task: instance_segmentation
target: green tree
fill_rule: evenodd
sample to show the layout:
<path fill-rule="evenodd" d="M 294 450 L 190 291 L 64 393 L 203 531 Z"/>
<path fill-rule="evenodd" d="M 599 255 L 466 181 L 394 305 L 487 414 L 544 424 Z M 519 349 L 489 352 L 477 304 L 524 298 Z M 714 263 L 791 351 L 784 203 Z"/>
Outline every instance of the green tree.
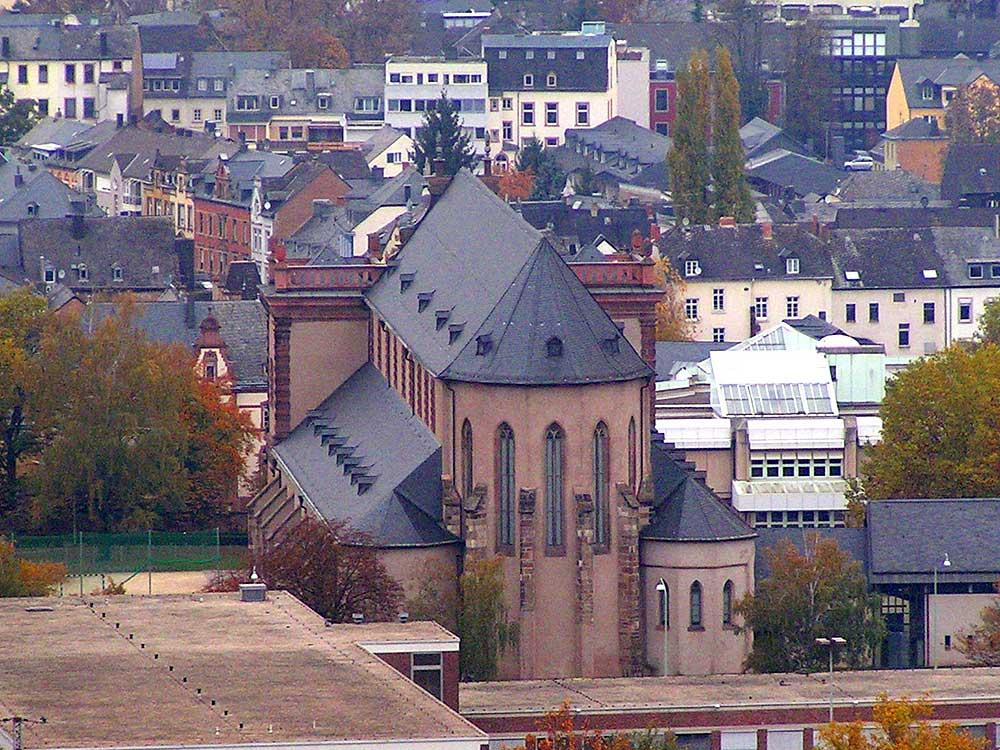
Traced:
<path fill-rule="evenodd" d="M 996 395 L 1000 390 L 1000 347 L 988 341 L 970 351 L 956 346 L 917 361 L 896 375 L 888 384 L 880 412 L 883 421 L 881 441 L 871 448 L 862 467 L 866 495 L 873 501 L 888 498 L 996 497 L 1000 491 L 1000 402 Z"/>
<path fill-rule="evenodd" d="M 976 334 L 976 341 L 981 344 L 991 343 L 1000 347 L 1000 300 L 995 299 L 986 303 L 979 320 L 979 327 Z"/>
<path fill-rule="evenodd" d="M 0 145 L 9 145 L 13 143 L 30 130 L 39 119 L 36 101 L 29 99 L 16 99 L 12 90 L 4 85 L 0 91 Z"/>
<path fill-rule="evenodd" d="M 462 132 L 462 121 L 460 115 L 453 102 L 443 94 L 435 106 L 424 113 L 424 124 L 417 132 L 415 142 L 415 156 L 418 169 L 424 171 L 427 164 L 439 159 L 444 161 L 444 174 L 453 175 L 463 168 L 471 168 L 475 159 L 469 136 Z"/>
<path fill-rule="evenodd" d="M 51 317 L 47 312 L 45 299 L 24 289 L 0 296 L 0 528 L 12 528 L 21 490 L 19 471 L 21 458 L 34 452 L 38 449 L 38 420 L 33 414 L 30 398 L 38 377 L 38 350 L 41 331 Z"/>
<path fill-rule="evenodd" d="M 707 53 L 701 49 L 693 53 L 686 67 L 677 72 L 677 112 L 672 144 L 667 156 L 672 196 L 675 215 L 679 221 L 685 219 L 692 223 L 703 224 L 712 221 L 708 193 L 711 173 L 707 140 L 710 80 Z"/>
<path fill-rule="evenodd" d="M 753 648 L 746 661 L 746 668 L 756 672 L 799 672 L 824 669 L 828 653 L 815 643 L 815 638 L 837 636 L 848 641 L 836 654 L 839 659 L 855 669 L 864 666 L 884 636 L 885 630 L 879 611 L 879 596 L 870 592 L 860 564 L 853 560 L 831 539 L 822 539 L 814 535 L 807 540 L 805 553 L 800 553 L 790 541 L 783 540 L 765 552 L 771 572 L 769 577 L 758 583 L 756 592 L 750 592 L 738 603 L 736 610 L 744 619 L 744 627 L 754 633 Z"/>
<path fill-rule="evenodd" d="M 748 223 L 754 220 L 754 207 L 744 173 L 745 157 L 739 133 L 740 113 L 739 85 L 734 74 L 729 51 L 723 47 L 716 51 L 716 91 L 712 131 L 713 148 L 711 168 L 713 180 L 715 216 L 733 216 L 737 222 Z"/>
<path fill-rule="evenodd" d="M 945 112 L 945 122 L 952 143 L 973 144 L 989 144 L 1000 143 L 1000 87 L 991 81 L 981 79 L 961 88 L 949 104 Z"/>
<path fill-rule="evenodd" d="M 534 200 L 543 200 L 561 197 L 566 185 L 567 177 L 566 173 L 558 167 L 554 159 L 539 140 L 533 138 L 519 151 L 517 159 L 517 171 L 530 173 L 535 177 L 530 198 Z"/>
<path fill-rule="evenodd" d="M 517 624 L 508 622 L 503 582 L 503 559 L 497 558 L 489 560 L 478 560 L 468 563 L 460 579 L 460 606 L 458 620 L 458 631 L 463 643 L 460 655 L 460 668 L 463 679 L 485 681 L 496 679 L 499 669 L 499 661 L 507 648 L 516 645 L 518 634 Z"/>

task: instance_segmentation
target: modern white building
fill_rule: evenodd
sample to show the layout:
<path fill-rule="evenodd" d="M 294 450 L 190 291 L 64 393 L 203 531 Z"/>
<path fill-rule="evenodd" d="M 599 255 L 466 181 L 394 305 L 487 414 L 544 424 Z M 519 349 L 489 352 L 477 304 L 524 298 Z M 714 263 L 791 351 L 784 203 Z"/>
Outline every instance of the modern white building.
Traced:
<path fill-rule="evenodd" d="M 473 143 L 477 154 L 484 154 L 487 125 L 487 66 L 485 60 L 478 58 L 447 59 L 440 57 L 394 56 L 387 60 L 385 66 L 385 123 L 413 138 L 424 122 L 424 115 L 441 96 L 447 96 L 460 111 L 464 130 Z"/>

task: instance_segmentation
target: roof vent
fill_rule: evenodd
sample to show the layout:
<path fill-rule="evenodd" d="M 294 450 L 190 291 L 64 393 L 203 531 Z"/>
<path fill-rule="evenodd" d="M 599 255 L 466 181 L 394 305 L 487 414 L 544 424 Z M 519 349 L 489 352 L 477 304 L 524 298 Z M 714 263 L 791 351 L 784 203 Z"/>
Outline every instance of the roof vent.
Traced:
<path fill-rule="evenodd" d="M 256 577 L 255 568 L 250 583 L 239 583 L 240 602 L 262 602 L 266 600 L 266 584 L 260 582 Z"/>
<path fill-rule="evenodd" d="M 400 292 L 402 293 L 406 291 L 411 285 L 415 278 L 415 273 L 411 272 L 400 274 Z"/>
<path fill-rule="evenodd" d="M 493 343 L 491 334 L 484 334 L 477 337 L 476 342 L 477 342 L 476 353 L 477 356 L 484 356 L 492 351 L 493 347 Z"/>
<path fill-rule="evenodd" d="M 434 291 L 433 290 L 429 292 L 421 292 L 417 294 L 418 304 L 418 313 L 423 312 L 428 306 L 434 295 Z"/>
<path fill-rule="evenodd" d="M 436 330 L 441 330 L 450 318 L 451 312 L 450 310 L 437 310 L 435 314 L 435 318 Z"/>
<path fill-rule="evenodd" d="M 464 328 L 464 323 L 458 323 L 449 325 L 449 345 L 450 345 L 456 342 L 462 333 Z"/>
<path fill-rule="evenodd" d="M 546 357 L 561 357 L 563 354 L 563 343 L 561 339 L 557 337 L 550 337 L 546 343 Z"/>

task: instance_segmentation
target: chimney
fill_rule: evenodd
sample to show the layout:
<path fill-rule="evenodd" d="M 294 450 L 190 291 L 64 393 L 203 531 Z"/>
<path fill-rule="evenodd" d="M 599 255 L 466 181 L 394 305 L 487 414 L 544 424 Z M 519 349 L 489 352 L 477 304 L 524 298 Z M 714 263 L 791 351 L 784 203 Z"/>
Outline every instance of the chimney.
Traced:
<path fill-rule="evenodd" d="M 323 198 L 319 198 L 312 201 L 313 211 L 313 217 L 321 217 L 328 216 L 333 212 L 334 204 L 332 200 Z"/>
<path fill-rule="evenodd" d="M 819 222 L 818 215 L 814 213 L 811 215 L 810 230 L 813 235 L 819 238 Z"/>
<path fill-rule="evenodd" d="M 761 224 L 761 228 L 762 234 L 763 239 L 767 241 L 773 240 L 773 226 L 770 221 L 766 221 Z"/>
<path fill-rule="evenodd" d="M 24 182 L 24 178 L 20 170 L 20 166 L 17 166 L 15 172 L 13 182 L 15 188 L 19 188 L 23 186 Z"/>
<path fill-rule="evenodd" d="M 445 172 L 445 167 L 446 163 L 444 159 L 439 157 L 433 159 L 431 163 L 433 176 L 444 176 Z"/>
<path fill-rule="evenodd" d="M 249 583 L 239 583 L 240 602 L 262 602 L 266 600 L 266 584 L 259 582 L 259 578 L 254 567 Z"/>
<path fill-rule="evenodd" d="M 102 57 L 108 55 L 108 45 L 107 32 L 101 31 L 99 34 L 99 53 Z"/>
<path fill-rule="evenodd" d="M 723 216 L 719 218 L 719 227 L 730 228 L 735 228 L 736 224 L 734 216 Z"/>
<path fill-rule="evenodd" d="M 5 58 L 9 58 L 11 50 L 10 47 L 10 36 L 3 36 L 0 42 L 0 55 Z"/>
<path fill-rule="evenodd" d="M 638 229 L 634 229 L 631 235 L 631 248 L 633 252 L 637 253 L 641 252 L 643 244 L 643 238 L 642 234 Z"/>

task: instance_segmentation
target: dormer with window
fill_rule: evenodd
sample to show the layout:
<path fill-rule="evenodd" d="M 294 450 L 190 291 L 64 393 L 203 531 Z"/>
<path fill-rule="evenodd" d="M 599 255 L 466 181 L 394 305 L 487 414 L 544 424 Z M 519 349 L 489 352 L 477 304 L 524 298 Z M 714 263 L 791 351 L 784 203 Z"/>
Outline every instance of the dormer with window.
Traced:
<path fill-rule="evenodd" d="M 279 109 L 281 102 L 281 97 L 277 95 L 272 95 L 269 101 L 269 105 L 271 109 Z"/>
<path fill-rule="evenodd" d="M 934 98 L 934 85 L 930 82 L 924 82 L 921 87 L 921 99 L 924 101 L 932 101 Z"/>
<path fill-rule="evenodd" d="M 697 259 L 686 259 L 684 262 L 684 273 L 685 277 L 696 277 L 700 275 L 702 271 L 699 260 Z"/>
<path fill-rule="evenodd" d="M 533 74 L 529 73 L 525 73 L 523 77 L 523 87 L 527 89 L 534 87 L 534 79 Z"/>
<path fill-rule="evenodd" d="M 553 72 L 549 72 L 546 78 L 546 84 L 548 88 L 555 88 L 557 85 L 557 75 Z"/>
<path fill-rule="evenodd" d="M 46 264 L 43 271 L 43 275 L 44 283 L 49 284 L 55 283 L 56 279 L 56 272 L 54 268 L 50 265 Z"/>
<path fill-rule="evenodd" d="M 800 259 L 795 256 L 790 256 L 785 259 L 786 275 L 798 275 L 800 272 Z"/>
<path fill-rule="evenodd" d="M 236 111 L 259 111 L 259 97 L 254 95 L 238 95 L 236 98 Z"/>
<path fill-rule="evenodd" d="M 561 357 L 563 354 L 563 341 L 558 337 L 551 337 L 546 342 L 546 356 L 552 358 Z"/>
<path fill-rule="evenodd" d="M 77 280 L 81 282 L 88 281 L 89 279 L 89 272 L 86 264 L 81 263 L 77 266 L 76 270 L 77 276 Z"/>
<path fill-rule="evenodd" d="M 116 263 L 112 265 L 112 280 L 115 282 L 123 282 L 123 268 Z"/>

